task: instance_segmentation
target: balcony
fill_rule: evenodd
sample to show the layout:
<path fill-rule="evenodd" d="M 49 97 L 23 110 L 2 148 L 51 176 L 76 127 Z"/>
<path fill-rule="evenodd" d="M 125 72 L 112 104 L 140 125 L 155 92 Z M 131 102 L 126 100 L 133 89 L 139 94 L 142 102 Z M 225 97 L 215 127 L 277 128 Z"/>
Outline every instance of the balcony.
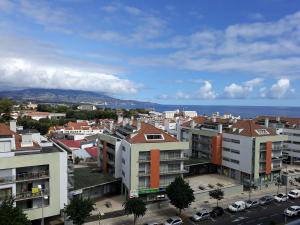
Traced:
<path fill-rule="evenodd" d="M 174 157 L 170 157 L 166 156 L 168 157 L 162 157 L 161 156 L 160 161 L 179 161 L 188 160 L 188 157 L 180 157 L 182 156 Z"/>
<path fill-rule="evenodd" d="M 15 177 L 13 176 L 7 176 L 5 177 L 0 177 L 0 185 L 14 183 L 15 181 Z"/>
<path fill-rule="evenodd" d="M 108 163 L 109 164 L 113 166 L 115 165 L 115 163 L 113 159 L 109 159 L 109 157 L 107 161 Z"/>
<path fill-rule="evenodd" d="M 170 174 L 177 174 L 188 173 L 188 170 L 161 170 L 160 173 L 161 175 Z"/>
<path fill-rule="evenodd" d="M 138 162 L 142 163 L 145 162 L 150 162 L 150 157 L 142 157 L 144 158 L 140 158 L 139 157 Z"/>
<path fill-rule="evenodd" d="M 40 191 L 35 193 L 32 193 L 32 190 L 31 192 L 29 191 L 27 192 L 21 192 L 16 194 L 15 199 L 16 201 L 20 201 L 30 199 L 41 198 L 42 196 L 41 192 Z M 49 191 L 48 190 L 44 190 L 44 194 L 43 195 L 49 195 Z"/>
<path fill-rule="evenodd" d="M 16 175 L 16 182 L 28 181 L 33 180 L 45 179 L 49 178 L 49 171 L 41 171 L 37 172 L 30 172 L 20 173 Z"/>
<path fill-rule="evenodd" d="M 272 150 L 275 151 L 279 151 L 283 150 L 283 146 L 272 146 Z"/>
<path fill-rule="evenodd" d="M 139 171 L 138 176 L 149 176 L 150 175 L 150 171 Z"/>
<path fill-rule="evenodd" d="M 107 147 L 107 152 L 108 152 L 113 155 L 115 155 L 115 149 L 111 148 L 112 147 Z"/>

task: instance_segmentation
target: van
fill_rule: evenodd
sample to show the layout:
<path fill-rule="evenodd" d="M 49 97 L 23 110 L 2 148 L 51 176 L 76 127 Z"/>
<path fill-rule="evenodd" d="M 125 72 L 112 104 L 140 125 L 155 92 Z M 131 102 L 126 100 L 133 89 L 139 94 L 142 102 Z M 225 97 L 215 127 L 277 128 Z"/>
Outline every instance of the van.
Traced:
<path fill-rule="evenodd" d="M 296 189 L 293 189 L 295 190 L 291 190 L 288 194 L 288 197 L 294 199 L 299 198 L 300 196 L 300 190 Z"/>
<path fill-rule="evenodd" d="M 243 201 L 238 201 L 230 205 L 228 206 L 230 207 L 228 207 L 230 211 L 235 212 L 237 212 L 245 210 L 246 206 L 246 203 Z"/>

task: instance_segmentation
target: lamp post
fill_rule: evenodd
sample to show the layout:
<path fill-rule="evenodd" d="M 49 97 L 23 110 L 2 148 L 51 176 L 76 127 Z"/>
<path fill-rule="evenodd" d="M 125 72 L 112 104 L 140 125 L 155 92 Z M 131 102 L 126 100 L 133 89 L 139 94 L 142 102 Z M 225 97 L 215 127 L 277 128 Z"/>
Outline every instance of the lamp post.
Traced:
<path fill-rule="evenodd" d="M 42 187 L 42 185 L 38 185 L 38 189 L 40 190 L 42 199 L 42 216 L 41 225 L 44 225 L 44 199 L 48 199 L 48 196 L 46 195 L 44 195 L 44 191 Z"/>

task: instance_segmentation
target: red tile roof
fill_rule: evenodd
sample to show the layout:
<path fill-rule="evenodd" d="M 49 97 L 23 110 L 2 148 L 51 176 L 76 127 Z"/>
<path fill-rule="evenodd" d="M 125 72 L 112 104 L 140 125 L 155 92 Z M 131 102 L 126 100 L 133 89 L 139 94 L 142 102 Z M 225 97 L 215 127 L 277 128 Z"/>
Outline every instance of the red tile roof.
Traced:
<path fill-rule="evenodd" d="M 260 125 L 256 124 L 254 120 L 240 120 L 233 124 L 232 128 L 236 128 L 237 130 L 234 132 L 236 133 L 243 136 L 255 137 L 262 136 L 271 136 L 276 135 L 276 131 L 275 133 L 272 129 L 268 129 Z"/>
<path fill-rule="evenodd" d="M 71 140 L 61 139 L 56 140 L 61 143 L 70 148 L 81 148 L 81 142 L 83 141 L 79 140 Z"/>
<path fill-rule="evenodd" d="M 98 148 L 96 147 L 89 147 L 84 149 L 89 153 L 90 156 L 91 154 L 91 157 L 96 158 L 97 158 L 98 152 Z"/>
<path fill-rule="evenodd" d="M 26 113 L 26 115 L 31 117 L 34 116 L 48 116 L 49 114 L 49 112 L 28 112 L 30 113 Z"/>
<path fill-rule="evenodd" d="M 159 129 L 154 126 L 147 123 L 141 122 L 141 129 L 137 131 L 137 133 L 132 137 L 128 139 L 129 142 L 133 144 L 140 143 L 154 143 L 173 142 L 177 142 L 178 140 L 174 137 Z M 145 136 L 151 134 L 159 134 L 163 135 L 164 139 L 162 140 L 147 140 Z"/>
<path fill-rule="evenodd" d="M 284 117 L 278 117 L 280 118 L 280 122 L 284 124 L 291 125 L 299 125 L 300 123 L 300 118 L 296 118 Z M 271 121 L 276 121 L 277 119 L 277 117 L 273 116 L 260 116 L 256 118 L 256 121 L 261 121 L 266 119 L 264 118 L 268 118 Z"/>

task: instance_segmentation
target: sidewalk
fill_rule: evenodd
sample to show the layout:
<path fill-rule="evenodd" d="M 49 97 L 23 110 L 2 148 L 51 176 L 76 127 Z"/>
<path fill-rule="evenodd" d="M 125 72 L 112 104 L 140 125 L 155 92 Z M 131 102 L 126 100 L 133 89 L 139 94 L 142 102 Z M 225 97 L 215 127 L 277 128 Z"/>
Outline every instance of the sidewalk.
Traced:
<path fill-rule="evenodd" d="M 138 219 L 138 224 L 142 224 L 148 221 L 153 221 L 153 220 L 161 222 L 165 221 L 168 217 L 173 216 L 178 212 L 174 207 L 168 203 L 166 203 L 160 208 L 151 206 L 151 210 L 147 210 L 146 215 L 142 218 Z M 212 199 L 204 199 L 201 201 L 193 202 L 190 207 L 182 212 L 183 217 L 189 217 L 195 213 L 195 212 L 200 210 L 204 208 L 208 209 L 208 210 L 216 206 L 216 200 Z M 107 219 L 101 220 L 101 225 L 132 225 L 133 218 L 132 214 L 128 216 L 123 216 Z M 224 196 L 225 198 L 219 202 L 219 206 L 227 208 L 229 204 L 239 200 L 248 200 L 249 196 L 249 192 L 244 192 L 229 196 Z M 268 195 L 273 195 L 277 194 L 278 189 L 275 185 L 271 187 L 265 188 L 265 187 L 260 190 L 252 191 L 251 195 L 251 199 L 257 199 L 263 196 Z M 85 225 L 99 225 L 98 221 L 90 222 Z M 281 192 L 285 193 L 285 186 L 281 186 L 279 190 L 279 194 Z M 288 191 L 293 189 L 297 187 L 288 187 Z"/>

